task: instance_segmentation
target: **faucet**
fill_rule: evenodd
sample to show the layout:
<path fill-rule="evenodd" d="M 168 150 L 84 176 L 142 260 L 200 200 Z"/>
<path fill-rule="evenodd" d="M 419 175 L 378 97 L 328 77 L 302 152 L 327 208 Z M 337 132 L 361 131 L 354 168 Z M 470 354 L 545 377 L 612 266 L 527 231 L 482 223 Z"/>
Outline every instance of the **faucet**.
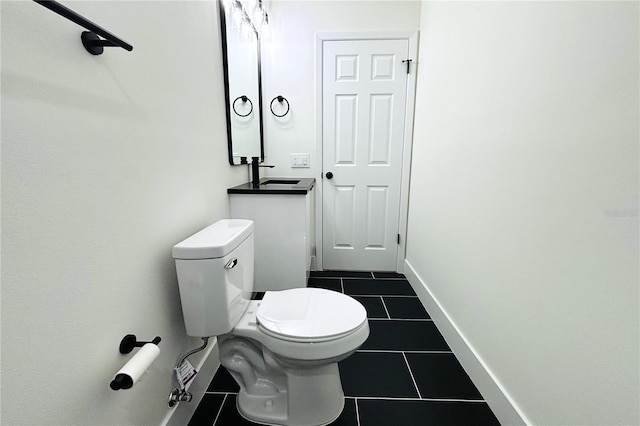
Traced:
<path fill-rule="evenodd" d="M 273 168 L 276 166 L 272 165 L 260 165 L 259 162 L 259 157 L 252 157 L 251 167 L 252 171 L 252 187 L 254 188 L 258 188 L 260 183 L 259 172 L 259 167 Z"/>

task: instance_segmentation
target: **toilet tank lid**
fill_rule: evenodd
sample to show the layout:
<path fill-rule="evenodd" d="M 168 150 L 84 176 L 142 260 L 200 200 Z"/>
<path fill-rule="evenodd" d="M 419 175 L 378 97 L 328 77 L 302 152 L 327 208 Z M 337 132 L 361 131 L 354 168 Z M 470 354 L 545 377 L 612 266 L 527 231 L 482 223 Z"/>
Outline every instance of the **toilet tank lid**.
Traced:
<path fill-rule="evenodd" d="M 241 219 L 223 219 L 205 228 L 172 247 L 172 254 L 174 259 L 212 259 L 224 257 L 237 247 L 248 237 L 253 233 L 253 221 Z"/>

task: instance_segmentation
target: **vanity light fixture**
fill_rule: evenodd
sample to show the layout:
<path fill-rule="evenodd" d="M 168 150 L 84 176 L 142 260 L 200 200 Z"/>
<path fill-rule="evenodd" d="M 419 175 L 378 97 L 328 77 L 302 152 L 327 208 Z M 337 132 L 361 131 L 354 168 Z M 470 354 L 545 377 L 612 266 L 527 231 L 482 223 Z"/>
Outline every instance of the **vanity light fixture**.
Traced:
<path fill-rule="evenodd" d="M 262 0 L 224 0 L 223 3 L 225 8 L 229 14 L 231 23 L 233 28 L 239 31 L 243 40 L 250 41 L 253 34 L 262 39 L 270 39 L 270 34 L 269 15 Z"/>

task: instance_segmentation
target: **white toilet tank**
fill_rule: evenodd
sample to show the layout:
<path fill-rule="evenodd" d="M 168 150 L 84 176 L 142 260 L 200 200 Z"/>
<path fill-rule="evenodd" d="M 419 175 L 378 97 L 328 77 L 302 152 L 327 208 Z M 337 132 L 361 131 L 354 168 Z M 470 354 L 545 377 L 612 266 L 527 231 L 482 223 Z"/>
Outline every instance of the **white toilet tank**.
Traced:
<path fill-rule="evenodd" d="M 224 219 L 211 225 L 174 246 L 171 252 L 175 261 L 182 307 L 187 334 L 196 337 L 206 337 L 222 335 L 231 331 L 246 310 L 253 290 L 254 268 L 254 247 L 253 222 L 249 220 L 235 219 Z"/>

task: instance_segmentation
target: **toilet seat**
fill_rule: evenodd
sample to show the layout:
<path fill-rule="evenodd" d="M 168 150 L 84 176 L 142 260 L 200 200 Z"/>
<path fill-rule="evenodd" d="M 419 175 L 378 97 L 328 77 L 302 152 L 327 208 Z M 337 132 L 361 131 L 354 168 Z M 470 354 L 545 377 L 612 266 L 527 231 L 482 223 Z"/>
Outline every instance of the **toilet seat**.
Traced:
<path fill-rule="evenodd" d="M 328 290 L 311 288 L 300 288 L 280 291 L 266 292 L 263 300 L 251 300 L 245 313 L 228 335 L 252 339 L 271 351 L 281 359 L 308 361 L 312 362 L 330 359 L 340 360 L 347 356 L 363 344 L 369 336 L 369 327 L 365 309 L 359 302 L 348 296 Z M 312 328 L 309 324 L 320 323 L 331 314 L 337 321 L 329 321 L 331 327 L 320 327 Z M 287 313 L 290 308 L 295 313 Z M 258 319 L 258 310 L 262 318 Z M 341 324 L 339 318 L 345 320 Z"/>
<path fill-rule="evenodd" d="M 358 301 L 341 293 L 329 290 L 317 288 L 298 288 L 281 291 L 266 292 L 256 313 L 256 318 L 261 331 L 278 339 L 294 342 L 325 342 L 342 338 L 362 326 L 367 320 L 366 310 Z"/>

